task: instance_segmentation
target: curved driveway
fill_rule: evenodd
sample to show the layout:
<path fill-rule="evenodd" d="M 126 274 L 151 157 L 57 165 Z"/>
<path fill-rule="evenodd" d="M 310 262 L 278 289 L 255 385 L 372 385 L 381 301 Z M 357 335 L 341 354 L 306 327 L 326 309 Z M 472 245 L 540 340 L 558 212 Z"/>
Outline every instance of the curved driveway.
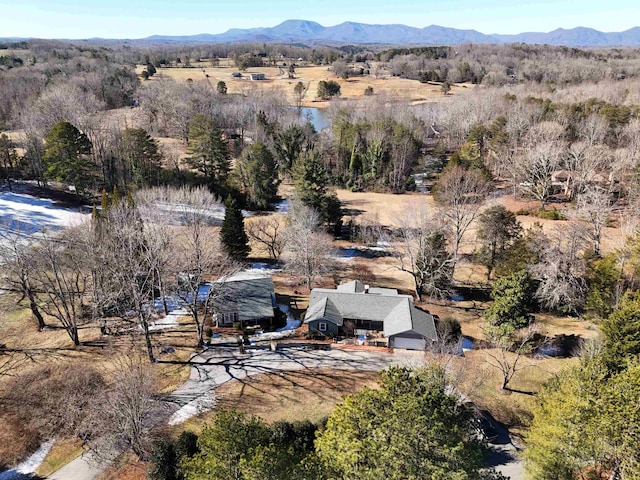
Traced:
<path fill-rule="evenodd" d="M 316 350 L 306 350 L 290 348 L 284 350 L 272 351 L 265 349 L 250 349 L 243 353 L 236 347 L 216 347 L 193 356 L 191 360 L 192 367 L 189 380 L 182 386 L 167 396 L 167 400 L 175 404 L 179 409 L 169 417 L 169 425 L 178 424 L 190 417 L 210 408 L 214 401 L 211 391 L 216 387 L 231 380 L 238 380 L 252 375 L 282 371 L 323 369 L 379 371 L 391 365 L 417 366 L 424 363 L 424 354 L 392 354 L 385 352 L 334 349 L 326 351 Z"/>

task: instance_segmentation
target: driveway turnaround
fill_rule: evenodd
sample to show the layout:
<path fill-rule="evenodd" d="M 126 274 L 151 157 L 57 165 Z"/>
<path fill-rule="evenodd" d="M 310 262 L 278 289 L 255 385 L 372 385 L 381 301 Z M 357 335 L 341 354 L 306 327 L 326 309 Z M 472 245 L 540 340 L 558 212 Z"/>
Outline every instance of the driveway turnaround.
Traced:
<path fill-rule="evenodd" d="M 266 349 L 250 349 L 242 352 L 236 347 L 216 347 L 195 355 L 191 359 L 192 368 L 189 380 L 182 386 L 167 396 L 167 400 L 179 407 L 168 420 L 169 425 L 178 424 L 195 415 L 211 408 L 215 404 L 212 390 L 218 386 L 231 380 L 238 380 L 252 375 L 282 371 L 323 369 L 379 371 L 392 365 L 418 366 L 424 363 L 424 354 L 409 352 L 405 354 L 393 354 L 381 352 L 336 349 L 327 351 L 290 348 L 274 351 Z"/>

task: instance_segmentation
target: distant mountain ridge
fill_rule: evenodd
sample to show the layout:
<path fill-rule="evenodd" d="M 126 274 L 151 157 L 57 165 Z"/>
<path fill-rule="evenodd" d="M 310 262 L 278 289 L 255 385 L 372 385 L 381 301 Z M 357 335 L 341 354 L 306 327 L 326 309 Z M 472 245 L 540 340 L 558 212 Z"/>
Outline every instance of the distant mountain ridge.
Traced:
<path fill-rule="evenodd" d="M 429 45 L 456 45 L 466 43 L 519 43 L 542 44 L 585 47 L 640 46 L 640 26 L 621 32 L 601 32 L 592 28 L 578 27 L 571 29 L 557 29 L 550 32 L 526 32 L 514 35 L 493 34 L 489 35 L 473 30 L 464 30 L 433 25 L 421 28 L 397 24 L 379 25 L 350 22 L 345 22 L 335 26 L 325 27 L 316 22 L 305 20 L 287 20 L 276 26 L 246 29 L 232 29 L 220 34 L 201 34 L 189 36 L 175 36 L 155 35 L 139 40 L 146 41 L 188 43 L 216 43 L 249 42 L 285 43 L 298 42 L 337 44 L 364 44 L 368 43 L 406 45 L 414 44 Z"/>

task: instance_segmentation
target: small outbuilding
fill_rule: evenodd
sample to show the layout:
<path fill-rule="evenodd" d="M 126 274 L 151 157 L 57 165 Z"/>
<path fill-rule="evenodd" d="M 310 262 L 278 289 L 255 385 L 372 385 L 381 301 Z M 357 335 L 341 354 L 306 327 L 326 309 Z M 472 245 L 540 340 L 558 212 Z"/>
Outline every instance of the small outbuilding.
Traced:
<path fill-rule="evenodd" d="M 254 73 L 250 73 L 250 80 L 255 81 L 266 80 L 266 77 L 264 73 L 258 73 L 252 72 Z"/>

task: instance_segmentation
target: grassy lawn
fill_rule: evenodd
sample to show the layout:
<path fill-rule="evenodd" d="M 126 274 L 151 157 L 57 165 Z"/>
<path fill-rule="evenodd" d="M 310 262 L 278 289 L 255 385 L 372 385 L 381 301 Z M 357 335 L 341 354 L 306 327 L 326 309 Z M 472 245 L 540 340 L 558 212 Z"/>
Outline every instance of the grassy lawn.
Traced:
<path fill-rule="evenodd" d="M 520 369 L 509 384 L 510 391 L 503 391 L 499 388 L 501 384 L 501 372 L 489 364 L 491 354 L 495 354 L 495 350 L 473 350 L 465 353 L 464 357 L 456 358 L 451 360 L 450 368 L 456 378 L 459 390 L 470 398 L 479 409 L 488 411 L 497 420 L 508 426 L 513 433 L 521 435 L 531 419 L 531 409 L 537 393 L 545 382 L 560 371 L 576 364 L 579 359 L 547 358 L 537 359 L 526 357 L 521 358 L 519 363 Z"/>
<path fill-rule="evenodd" d="M 329 415 L 335 406 L 348 394 L 355 393 L 366 386 L 373 387 L 377 385 L 377 372 L 363 372 L 323 370 L 307 371 L 262 374 L 226 383 L 216 389 L 218 404 L 214 411 L 192 418 L 170 431 L 176 435 L 185 430 L 200 432 L 213 418 L 217 410 L 235 408 L 246 413 L 258 415 L 269 423 L 281 420 L 291 421 L 306 420 L 317 422 Z"/>
<path fill-rule="evenodd" d="M 77 439 L 66 439 L 55 442 L 53 446 L 45 458 L 43 462 L 38 468 L 36 472 L 38 476 L 45 478 L 53 473 L 74 459 L 82 454 L 82 442 Z"/>

